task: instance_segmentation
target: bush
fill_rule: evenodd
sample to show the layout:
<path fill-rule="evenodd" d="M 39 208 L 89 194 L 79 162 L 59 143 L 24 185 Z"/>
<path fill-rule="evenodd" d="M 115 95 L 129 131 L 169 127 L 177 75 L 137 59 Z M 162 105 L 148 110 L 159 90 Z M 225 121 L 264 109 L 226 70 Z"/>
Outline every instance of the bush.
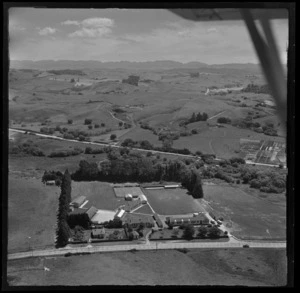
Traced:
<path fill-rule="evenodd" d="M 68 119 L 68 124 L 73 124 L 73 120 L 72 119 Z"/>
<path fill-rule="evenodd" d="M 218 118 L 217 122 L 223 124 L 230 124 L 231 123 L 231 119 L 229 118 L 223 117 L 219 117 L 221 118 Z"/>
<path fill-rule="evenodd" d="M 115 134 L 111 134 L 110 139 L 111 140 L 115 140 L 117 136 Z"/>
<path fill-rule="evenodd" d="M 101 127 L 105 127 L 105 123 L 101 123 Z"/>
<path fill-rule="evenodd" d="M 93 128 L 92 125 L 88 125 L 88 129 L 91 130 Z"/>
<path fill-rule="evenodd" d="M 95 128 L 99 128 L 101 126 L 99 124 L 95 124 L 94 127 Z"/>
<path fill-rule="evenodd" d="M 85 125 L 90 125 L 92 123 L 92 119 L 85 119 L 84 122 Z"/>

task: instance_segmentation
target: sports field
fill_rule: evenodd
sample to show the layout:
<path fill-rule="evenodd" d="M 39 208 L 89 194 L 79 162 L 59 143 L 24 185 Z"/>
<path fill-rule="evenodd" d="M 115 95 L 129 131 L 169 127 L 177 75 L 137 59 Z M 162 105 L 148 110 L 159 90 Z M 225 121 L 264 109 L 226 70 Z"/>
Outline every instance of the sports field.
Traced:
<path fill-rule="evenodd" d="M 194 199 L 191 195 L 187 194 L 187 190 L 178 188 L 179 189 L 164 189 L 156 190 L 144 189 L 144 191 L 149 203 L 154 210 L 157 214 L 166 215 L 173 215 L 186 214 L 196 212 L 204 212 L 203 208 L 199 201 Z"/>

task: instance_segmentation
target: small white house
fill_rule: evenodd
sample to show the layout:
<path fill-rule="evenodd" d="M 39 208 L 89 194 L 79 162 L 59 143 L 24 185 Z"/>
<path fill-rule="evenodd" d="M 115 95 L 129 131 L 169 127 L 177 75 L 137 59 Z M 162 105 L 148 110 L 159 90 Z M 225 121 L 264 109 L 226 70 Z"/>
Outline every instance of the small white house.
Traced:
<path fill-rule="evenodd" d="M 48 180 L 50 181 L 46 181 L 46 185 L 55 185 L 55 180 Z"/>
<path fill-rule="evenodd" d="M 139 197 L 142 204 L 146 204 L 147 203 L 147 199 L 145 195 L 143 194 L 142 193 Z"/>
<path fill-rule="evenodd" d="M 125 212 L 126 211 L 122 209 L 120 210 L 119 211 L 116 215 L 115 217 L 120 219 L 124 214 Z"/>
<path fill-rule="evenodd" d="M 126 194 L 125 196 L 125 200 L 129 200 L 128 201 L 132 200 L 133 196 L 130 194 Z"/>

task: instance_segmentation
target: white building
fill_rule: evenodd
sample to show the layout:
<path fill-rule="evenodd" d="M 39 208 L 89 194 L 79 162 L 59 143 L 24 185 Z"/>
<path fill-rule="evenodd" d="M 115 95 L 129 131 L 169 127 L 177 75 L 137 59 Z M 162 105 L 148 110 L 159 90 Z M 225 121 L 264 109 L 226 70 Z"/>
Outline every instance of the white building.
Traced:
<path fill-rule="evenodd" d="M 143 194 L 142 193 L 139 197 L 140 200 L 142 204 L 146 204 L 147 203 L 147 199 L 145 195 Z"/>

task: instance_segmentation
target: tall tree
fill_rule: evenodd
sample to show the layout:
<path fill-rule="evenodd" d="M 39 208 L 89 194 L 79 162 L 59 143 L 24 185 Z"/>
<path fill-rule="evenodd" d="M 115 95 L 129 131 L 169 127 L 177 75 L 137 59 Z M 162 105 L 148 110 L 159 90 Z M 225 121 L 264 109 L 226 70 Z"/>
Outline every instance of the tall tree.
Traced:
<path fill-rule="evenodd" d="M 199 174 L 196 174 L 196 178 L 192 192 L 192 194 L 194 198 L 203 198 L 204 194 L 203 191 L 201 178 Z"/>
<path fill-rule="evenodd" d="M 59 247 L 63 247 L 67 245 L 69 237 L 70 237 L 70 230 L 66 221 L 64 220 L 58 222 L 58 226 L 56 242 L 56 246 Z"/>
<path fill-rule="evenodd" d="M 192 239 L 195 231 L 194 226 L 190 224 L 188 224 L 184 227 L 183 236 L 184 238 L 189 240 Z"/>

